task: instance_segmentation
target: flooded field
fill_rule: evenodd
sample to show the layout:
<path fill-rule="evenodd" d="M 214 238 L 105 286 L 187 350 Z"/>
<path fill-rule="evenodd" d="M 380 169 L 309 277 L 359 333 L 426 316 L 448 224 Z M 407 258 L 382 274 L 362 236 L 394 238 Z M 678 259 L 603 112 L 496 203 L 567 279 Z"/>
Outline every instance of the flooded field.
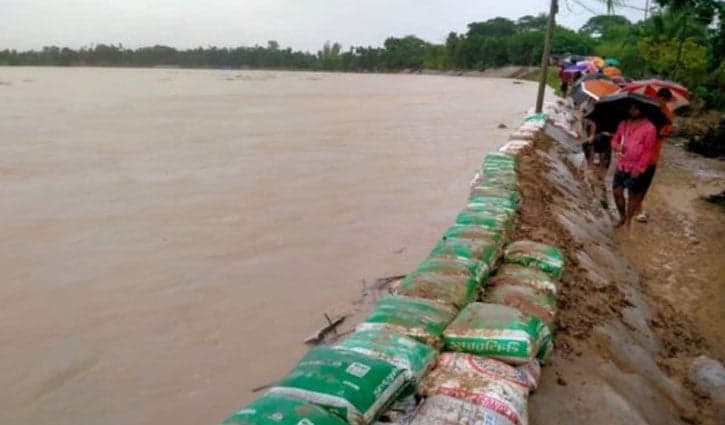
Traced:
<path fill-rule="evenodd" d="M 250 389 L 277 379 L 305 350 L 302 340 L 321 325 L 323 312 L 354 301 L 360 294 L 361 280 L 408 272 L 428 251 L 466 199 L 468 182 L 484 153 L 503 142 L 511 131 L 497 125 L 515 126 L 533 101 L 535 85 L 508 80 L 430 76 L 330 74 L 275 72 L 54 68 L 0 68 L 0 300 L 0 424 L 155 424 L 171 420 L 177 424 L 214 423 L 252 397 Z"/>

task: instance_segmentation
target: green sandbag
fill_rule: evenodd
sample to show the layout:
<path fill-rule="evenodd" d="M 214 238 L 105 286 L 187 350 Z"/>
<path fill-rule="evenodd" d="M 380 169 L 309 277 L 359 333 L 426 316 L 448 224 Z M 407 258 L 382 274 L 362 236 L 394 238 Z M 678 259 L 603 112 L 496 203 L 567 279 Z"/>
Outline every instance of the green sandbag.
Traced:
<path fill-rule="evenodd" d="M 548 118 L 548 115 L 543 113 L 533 113 L 535 114 L 531 114 L 526 117 L 525 116 L 524 122 L 535 121 L 542 121 L 546 122 Z"/>
<path fill-rule="evenodd" d="M 290 373 L 269 390 L 268 394 L 289 397 L 314 403 L 343 418 L 351 425 L 368 425 L 405 390 L 406 380 L 405 371 L 385 361 L 369 357 L 359 353 L 327 347 L 316 347 L 308 352 Z"/>
<path fill-rule="evenodd" d="M 346 421 L 322 408 L 304 401 L 267 394 L 225 419 L 220 425 L 347 425 Z"/>
<path fill-rule="evenodd" d="M 497 285 L 487 287 L 484 300 L 486 302 L 504 305 L 515 308 L 526 315 L 535 317 L 542 321 L 551 331 L 553 328 L 557 311 L 556 299 L 550 292 L 538 290 L 530 286 L 520 285 L 497 284 Z"/>
<path fill-rule="evenodd" d="M 456 220 L 456 224 L 465 225 L 476 225 L 503 232 L 505 235 L 511 225 L 511 216 L 507 214 L 501 214 L 492 212 L 488 209 L 471 208 L 467 208 L 458 214 Z"/>
<path fill-rule="evenodd" d="M 462 278 L 474 277 L 477 281 L 481 281 L 488 276 L 489 268 L 487 264 L 477 259 L 463 257 L 441 256 L 429 256 L 416 267 L 413 273 L 433 273 Z"/>
<path fill-rule="evenodd" d="M 502 231 L 498 231 L 484 227 L 472 225 L 454 225 L 445 230 L 443 237 L 448 238 L 466 239 L 475 240 L 491 240 L 497 244 L 501 244 L 503 240 L 503 235 Z"/>
<path fill-rule="evenodd" d="M 397 293 L 405 296 L 422 298 L 431 300 L 448 305 L 452 306 L 459 309 L 476 299 L 481 282 L 476 276 L 463 277 L 446 275 L 433 272 L 413 272 L 405 277 L 401 282 L 400 286 Z"/>
<path fill-rule="evenodd" d="M 334 346 L 334 348 L 349 350 L 386 361 L 406 371 L 406 375 L 413 384 L 419 382 L 422 378 L 434 365 L 438 352 L 429 346 L 397 332 L 381 329 L 383 330 L 368 330 L 354 332 L 342 341 Z"/>
<path fill-rule="evenodd" d="M 383 298 L 379 301 L 374 310 L 364 321 L 355 328 L 359 331 L 370 330 L 390 330 L 413 338 L 435 348 L 440 348 L 442 344 L 442 335 L 445 328 L 455 317 L 458 311 L 454 308 L 426 299 L 415 298 L 397 295 L 391 295 Z"/>
<path fill-rule="evenodd" d="M 506 198 L 487 196 L 480 196 L 472 194 L 469 198 L 468 208 L 477 209 L 484 207 L 498 208 L 510 214 L 515 213 L 518 207 L 518 203 L 514 202 Z"/>
<path fill-rule="evenodd" d="M 557 279 L 561 277 L 564 267 L 564 255 L 560 250 L 553 246 L 528 240 L 521 240 L 510 243 L 505 249 L 504 254 L 504 260 L 509 263 L 513 263 L 538 268 Z"/>
<path fill-rule="evenodd" d="M 503 152 L 488 152 L 484 158 L 484 164 L 499 163 L 512 164 L 517 167 L 518 161 L 517 157 Z"/>
<path fill-rule="evenodd" d="M 490 280 L 490 285 L 522 285 L 529 286 L 538 290 L 547 292 L 556 297 L 558 289 L 557 285 L 554 279 L 548 274 L 535 267 L 528 267 L 517 264 L 507 264 L 505 263 L 498 268 L 495 275 Z"/>
<path fill-rule="evenodd" d="M 458 316 L 448 327 L 444 332 L 445 347 L 449 350 L 492 357 L 514 365 L 527 363 L 536 357 L 544 359 L 548 353 L 551 340 L 550 331 L 542 321 L 535 317 L 526 315 L 514 308 L 502 305 L 485 303 L 472 303 L 462 310 Z"/>
<path fill-rule="evenodd" d="M 519 190 L 483 185 L 472 187 L 469 199 L 485 197 L 495 197 L 509 200 L 514 206 L 515 209 L 520 201 L 520 195 L 518 191 Z"/>
<path fill-rule="evenodd" d="M 498 248 L 496 242 L 491 239 L 481 239 L 475 240 L 469 239 L 455 238 L 444 236 L 433 249 L 430 255 L 440 257 L 449 256 L 454 257 L 465 258 L 482 261 L 490 267 L 496 259 Z"/>

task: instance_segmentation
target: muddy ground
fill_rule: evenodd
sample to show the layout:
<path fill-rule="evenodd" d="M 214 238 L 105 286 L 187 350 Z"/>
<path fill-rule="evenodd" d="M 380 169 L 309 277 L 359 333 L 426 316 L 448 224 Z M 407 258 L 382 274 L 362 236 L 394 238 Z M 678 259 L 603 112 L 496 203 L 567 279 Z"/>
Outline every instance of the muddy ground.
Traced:
<path fill-rule="evenodd" d="M 664 161 L 645 206 L 652 216 L 648 223 L 636 225 L 630 233 L 613 229 L 616 212 L 602 208 L 596 178 L 582 167 L 578 144 L 550 126 L 547 133 L 557 138 L 558 142 L 546 137 L 539 141 L 536 150 L 522 157 L 521 189 L 524 200 L 517 235 L 556 244 L 564 249 L 569 263 L 559 296 L 559 314 L 555 356 L 544 372 L 540 389 L 530 400 L 531 424 L 583 423 L 596 424 L 675 424 L 679 423 L 716 424 L 715 408 L 710 400 L 695 393 L 686 378 L 692 359 L 701 353 L 723 361 L 723 326 L 718 322 L 723 290 L 723 211 L 700 200 L 699 195 L 722 187 L 723 168 L 721 163 L 691 157 L 676 146 L 665 147 Z"/>

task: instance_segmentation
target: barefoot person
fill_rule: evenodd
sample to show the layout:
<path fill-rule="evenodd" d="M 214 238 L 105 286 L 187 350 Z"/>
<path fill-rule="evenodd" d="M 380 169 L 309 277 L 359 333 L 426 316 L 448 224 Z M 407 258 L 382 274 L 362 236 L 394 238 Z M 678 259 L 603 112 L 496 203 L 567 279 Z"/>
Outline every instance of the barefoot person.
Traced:
<path fill-rule="evenodd" d="M 639 210 L 646 185 L 646 178 L 645 173 L 656 146 L 657 132 L 656 128 L 649 120 L 644 117 L 637 103 L 632 102 L 628 109 L 628 118 L 620 123 L 611 141 L 612 151 L 617 155 L 616 166 L 613 182 L 613 191 L 615 202 L 621 218 L 616 227 L 626 226 L 630 228 L 633 215 Z M 624 192 L 625 188 L 628 192 L 626 200 Z"/>
<path fill-rule="evenodd" d="M 672 124 L 667 124 L 660 129 L 652 156 L 648 162 L 648 166 L 644 174 L 644 190 L 642 194 L 642 201 L 643 201 L 652 182 L 659 160 L 664 138 L 672 134 L 673 128 Z M 674 115 L 667 103 L 673 96 L 670 90 L 666 88 L 660 88 L 657 93 L 657 97 L 660 103 L 660 108 L 665 116 L 669 119 L 670 123 L 672 123 Z M 638 221 L 644 223 L 648 221 L 648 215 L 640 206 L 639 214 L 634 218 Z"/>

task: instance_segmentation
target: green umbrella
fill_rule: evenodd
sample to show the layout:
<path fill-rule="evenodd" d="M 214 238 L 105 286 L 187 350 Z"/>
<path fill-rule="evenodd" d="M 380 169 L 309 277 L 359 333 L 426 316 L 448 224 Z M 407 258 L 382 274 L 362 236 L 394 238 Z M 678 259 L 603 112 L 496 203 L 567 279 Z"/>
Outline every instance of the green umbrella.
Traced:
<path fill-rule="evenodd" d="M 617 59 L 615 58 L 608 58 L 605 60 L 605 64 L 611 66 L 617 67 L 621 66 L 621 62 Z"/>

